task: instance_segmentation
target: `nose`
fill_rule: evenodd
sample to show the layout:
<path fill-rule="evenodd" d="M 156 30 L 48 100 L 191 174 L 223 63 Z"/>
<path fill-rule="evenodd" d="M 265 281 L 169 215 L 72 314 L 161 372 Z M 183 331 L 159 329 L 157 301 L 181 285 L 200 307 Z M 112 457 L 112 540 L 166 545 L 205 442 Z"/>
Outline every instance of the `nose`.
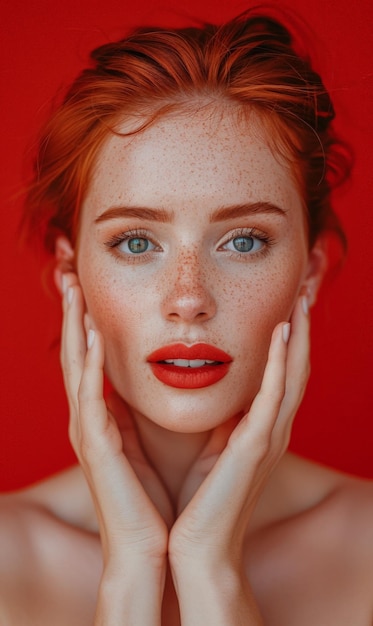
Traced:
<path fill-rule="evenodd" d="M 197 254 L 185 254 L 180 256 L 176 263 L 165 278 L 165 294 L 162 301 L 162 314 L 168 321 L 189 323 L 198 322 L 204 322 L 214 317 L 216 310 L 216 302 L 210 287 L 213 283 L 211 274 L 202 259 L 199 258 Z"/>

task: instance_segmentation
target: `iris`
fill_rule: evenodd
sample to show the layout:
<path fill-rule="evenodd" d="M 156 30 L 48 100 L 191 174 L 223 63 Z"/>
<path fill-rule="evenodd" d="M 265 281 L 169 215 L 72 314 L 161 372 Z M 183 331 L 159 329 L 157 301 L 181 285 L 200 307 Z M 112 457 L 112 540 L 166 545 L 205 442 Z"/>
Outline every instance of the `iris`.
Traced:
<path fill-rule="evenodd" d="M 148 239 L 137 237 L 129 240 L 128 241 L 128 249 L 133 253 L 141 253 L 145 252 L 148 249 L 149 243 Z"/>
<path fill-rule="evenodd" d="M 240 236 L 242 237 L 237 237 L 233 239 L 233 244 L 236 250 L 240 252 L 248 252 L 253 248 L 254 244 L 254 239 L 251 237 L 244 237 Z"/>

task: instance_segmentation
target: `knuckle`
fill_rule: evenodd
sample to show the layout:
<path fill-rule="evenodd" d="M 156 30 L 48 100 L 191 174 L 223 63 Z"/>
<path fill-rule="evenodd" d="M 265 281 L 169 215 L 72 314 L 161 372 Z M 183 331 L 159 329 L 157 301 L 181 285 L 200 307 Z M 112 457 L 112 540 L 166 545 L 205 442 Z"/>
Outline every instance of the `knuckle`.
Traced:
<path fill-rule="evenodd" d="M 259 393 L 260 395 L 267 404 L 275 410 L 279 409 L 280 406 L 284 398 L 286 389 L 284 384 L 275 388 L 265 390 L 261 390 Z"/>
<path fill-rule="evenodd" d="M 248 450 L 250 450 L 250 461 L 255 466 L 259 466 L 267 458 L 271 451 L 272 446 L 271 443 L 271 435 L 267 429 L 258 428 L 248 430 L 246 437 L 239 437 L 235 442 L 234 440 L 229 442 L 227 447 L 234 457 L 236 453 L 235 450 L 236 446 L 242 450 L 243 455 L 247 455 Z"/>
<path fill-rule="evenodd" d="M 77 433 L 76 431 L 76 440 L 80 458 L 89 465 L 96 464 L 99 460 L 107 457 L 110 441 L 105 427 L 96 423 L 95 417 L 90 409 L 91 403 L 87 406 L 80 407 L 79 417 L 79 428 Z M 92 415 L 93 419 L 89 419 Z"/>
<path fill-rule="evenodd" d="M 102 447 L 102 442 L 101 438 L 93 429 L 87 428 L 81 428 L 78 435 L 78 442 L 79 454 L 82 460 L 83 460 L 89 465 L 95 461 L 102 456 L 103 452 Z"/>
<path fill-rule="evenodd" d="M 300 402 L 303 397 L 305 390 L 307 386 L 311 371 L 310 365 L 306 364 L 303 368 L 298 371 L 296 375 L 290 378 L 287 383 L 287 395 Z"/>
<path fill-rule="evenodd" d="M 80 407 L 88 402 L 89 398 L 89 396 L 86 389 L 85 389 L 84 385 L 80 384 L 78 387 L 77 394 L 77 396 L 79 404 Z"/>
<path fill-rule="evenodd" d="M 286 389 L 285 384 L 283 384 L 274 390 L 270 393 L 270 397 L 271 401 L 275 404 L 280 404 L 282 401 L 285 395 Z"/>
<path fill-rule="evenodd" d="M 87 407 L 89 411 L 90 405 L 93 399 L 92 396 L 92 392 L 90 388 L 87 384 L 84 383 L 84 379 L 81 379 L 77 389 L 77 396 L 80 407 L 83 408 Z"/>
<path fill-rule="evenodd" d="M 262 435 L 256 439 L 255 443 L 254 452 L 254 457 L 258 463 L 262 463 L 268 456 L 271 450 L 271 442 L 269 437 Z"/>
<path fill-rule="evenodd" d="M 96 457 L 96 451 L 95 446 L 93 446 L 91 441 L 87 441 L 87 439 L 81 437 L 79 444 L 79 455 L 84 464 L 90 465 Z"/>

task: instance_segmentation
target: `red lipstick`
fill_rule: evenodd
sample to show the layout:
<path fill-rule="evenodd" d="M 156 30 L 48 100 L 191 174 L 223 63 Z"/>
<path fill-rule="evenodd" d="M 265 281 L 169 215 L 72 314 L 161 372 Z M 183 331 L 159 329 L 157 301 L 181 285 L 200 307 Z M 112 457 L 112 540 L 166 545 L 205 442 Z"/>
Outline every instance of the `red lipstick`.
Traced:
<path fill-rule="evenodd" d="M 147 360 L 151 367 L 153 373 L 158 380 L 169 386 L 182 389 L 194 389 L 206 387 L 214 384 L 221 380 L 228 372 L 232 358 L 225 352 L 213 346 L 201 343 L 202 344 L 195 344 L 189 347 L 182 344 L 173 344 L 159 349 L 150 354 Z"/>

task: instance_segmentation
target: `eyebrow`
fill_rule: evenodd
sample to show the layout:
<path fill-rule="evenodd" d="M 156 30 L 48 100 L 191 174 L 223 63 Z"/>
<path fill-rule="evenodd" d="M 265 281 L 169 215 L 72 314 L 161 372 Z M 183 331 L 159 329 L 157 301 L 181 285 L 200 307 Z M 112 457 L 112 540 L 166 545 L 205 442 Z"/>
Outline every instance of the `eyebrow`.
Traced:
<path fill-rule="evenodd" d="M 113 206 L 105 211 L 95 219 L 95 223 L 99 223 L 104 221 L 123 218 L 137 218 L 150 221 L 165 223 L 169 223 L 173 221 L 174 215 L 174 211 L 170 211 L 160 208 L 153 208 L 138 206 Z M 219 208 L 210 215 L 210 221 L 213 223 L 260 213 L 286 216 L 287 211 L 272 203 L 268 202 L 255 202 L 251 203 L 238 204 Z"/>
<path fill-rule="evenodd" d="M 211 222 L 215 222 L 224 221 L 229 219 L 243 217 L 249 215 L 261 213 L 268 214 L 274 214 L 284 216 L 286 216 L 287 211 L 272 203 L 268 202 L 256 202 L 252 203 L 248 203 L 219 208 L 211 216 Z"/>
<path fill-rule="evenodd" d="M 139 218 L 147 220 L 165 223 L 170 222 L 173 220 L 174 213 L 160 208 L 158 209 L 154 209 L 146 207 L 136 206 L 114 206 L 105 211 L 95 219 L 95 223 L 99 223 L 103 221 L 122 218 Z"/>

